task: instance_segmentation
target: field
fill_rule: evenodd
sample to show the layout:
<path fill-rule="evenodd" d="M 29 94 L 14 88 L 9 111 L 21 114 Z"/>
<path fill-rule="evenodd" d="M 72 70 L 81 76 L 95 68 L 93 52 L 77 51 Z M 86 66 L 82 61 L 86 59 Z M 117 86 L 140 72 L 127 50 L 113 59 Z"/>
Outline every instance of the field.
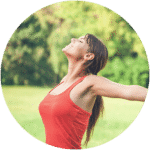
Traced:
<path fill-rule="evenodd" d="M 38 110 L 38 106 L 39 104 L 50 90 L 51 88 L 52 87 L 48 87 L 16 86 L 2 86 L 3 94 L 8 107 L 12 114 L 16 120 L 26 131 L 39 140 L 45 142 L 45 137 L 44 126 Z M 103 118 L 99 118 L 99 119 L 95 127 L 93 135 L 90 140 L 88 144 L 87 148 L 98 146 L 107 142 L 113 139 L 119 135 L 134 121 L 141 109 L 144 103 L 142 102 L 136 102 L 120 99 L 108 98 L 104 97 L 105 110 Z M 82 145 L 84 143 L 85 139 L 85 134 L 84 137 L 82 141 Z M 85 149 L 84 145 L 82 148 Z"/>

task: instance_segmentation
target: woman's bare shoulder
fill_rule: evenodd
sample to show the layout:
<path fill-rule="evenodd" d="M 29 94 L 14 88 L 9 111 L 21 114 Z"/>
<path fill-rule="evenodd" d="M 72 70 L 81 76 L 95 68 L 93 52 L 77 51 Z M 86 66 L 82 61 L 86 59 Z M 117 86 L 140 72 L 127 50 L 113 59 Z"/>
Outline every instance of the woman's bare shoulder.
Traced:
<path fill-rule="evenodd" d="M 91 87 L 95 86 L 95 84 L 96 86 L 98 82 L 99 84 L 100 85 L 106 81 L 110 81 L 106 78 L 101 76 L 93 75 L 88 75 L 86 78 L 85 76 L 84 83 Z"/>
<path fill-rule="evenodd" d="M 84 80 L 84 81 L 89 82 L 92 80 L 93 80 L 93 79 L 95 75 L 89 75 L 85 77 Z"/>
<path fill-rule="evenodd" d="M 98 77 L 95 75 L 89 75 L 85 77 L 83 81 L 86 85 L 90 86 L 94 85 L 94 80 Z"/>
<path fill-rule="evenodd" d="M 61 82 L 65 81 L 66 77 L 65 75 L 60 82 Z"/>

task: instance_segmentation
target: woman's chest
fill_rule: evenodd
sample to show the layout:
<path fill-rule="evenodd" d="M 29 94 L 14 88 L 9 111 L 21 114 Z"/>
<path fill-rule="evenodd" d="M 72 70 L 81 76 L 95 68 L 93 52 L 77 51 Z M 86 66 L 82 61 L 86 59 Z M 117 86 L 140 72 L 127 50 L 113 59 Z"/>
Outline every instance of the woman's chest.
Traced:
<path fill-rule="evenodd" d="M 95 97 L 91 90 L 91 87 L 90 87 L 86 84 L 82 82 L 80 82 L 80 83 L 72 87 L 60 85 L 54 89 L 49 93 L 52 95 L 57 95 L 57 96 L 65 94 L 65 92 L 67 92 L 69 100 L 70 101 L 71 101 L 76 105 L 80 107 L 82 109 L 88 112 L 92 113 L 92 109 L 94 105 L 95 101 Z M 66 105 L 65 103 L 64 101 L 64 105 Z"/>

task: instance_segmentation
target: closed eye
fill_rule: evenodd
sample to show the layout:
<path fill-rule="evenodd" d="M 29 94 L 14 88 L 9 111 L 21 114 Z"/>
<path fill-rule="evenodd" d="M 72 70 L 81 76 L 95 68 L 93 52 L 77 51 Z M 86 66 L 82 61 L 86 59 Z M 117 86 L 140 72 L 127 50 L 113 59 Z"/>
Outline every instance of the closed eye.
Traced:
<path fill-rule="evenodd" d="M 79 42 L 83 43 L 83 40 L 79 39 L 78 38 Z"/>
<path fill-rule="evenodd" d="M 85 38 L 82 37 L 78 39 L 80 41 L 78 42 L 84 43 L 85 42 Z"/>

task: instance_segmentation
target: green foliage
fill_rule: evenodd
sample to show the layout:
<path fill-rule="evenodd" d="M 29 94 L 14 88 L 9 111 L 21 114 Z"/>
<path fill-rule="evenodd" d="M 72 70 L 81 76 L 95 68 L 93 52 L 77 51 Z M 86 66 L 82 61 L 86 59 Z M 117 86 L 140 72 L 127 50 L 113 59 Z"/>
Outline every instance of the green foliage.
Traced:
<path fill-rule="evenodd" d="M 35 15 L 32 15 L 24 21 L 16 30 L 9 41 L 5 51 L 4 54 L 2 64 L 2 84 L 11 84 L 24 85 L 22 84 L 39 85 L 48 84 L 53 82 L 53 77 L 54 73 L 52 69 L 51 68 L 50 64 L 47 63 L 47 59 L 49 58 L 50 52 L 46 41 L 48 34 L 47 35 L 48 30 L 46 30 L 42 29 L 40 23 Z"/>
<path fill-rule="evenodd" d="M 149 80 L 149 69 L 147 61 L 139 56 L 135 58 L 128 56 L 129 57 L 125 57 L 122 59 L 118 58 L 120 57 L 115 57 L 110 63 L 109 61 L 105 69 L 100 72 L 99 75 L 101 74 L 103 76 L 115 82 L 127 85 L 139 85 L 148 88 Z"/>
<path fill-rule="evenodd" d="M 66 56 L 63 54 L 62 49 L 71 42 L 71 38 L 78 38 L 88 33 L 93 34 L 102 40 L 107 46 L 109 57 L 109 61 L 105 69 L 100 72 L 99 75 L 103 75 L 113 81 L 125 84 L 137 84 L 148 88 L 149 74 L 148 62 L 145 50 L 141 41 L 134 29 L 120 16 L 107 8 L 101 6 L 93 3 L 82 1 L 65 1 L 48 6 L 38 11 L 25 20 L 16 30 L 9 41 L 4 54 L 2 65 L 2 84 L 23 84 L 40 85 L 60 82 L 61 78 L 67 73 L 67 66 L 68 62 Z"/>

